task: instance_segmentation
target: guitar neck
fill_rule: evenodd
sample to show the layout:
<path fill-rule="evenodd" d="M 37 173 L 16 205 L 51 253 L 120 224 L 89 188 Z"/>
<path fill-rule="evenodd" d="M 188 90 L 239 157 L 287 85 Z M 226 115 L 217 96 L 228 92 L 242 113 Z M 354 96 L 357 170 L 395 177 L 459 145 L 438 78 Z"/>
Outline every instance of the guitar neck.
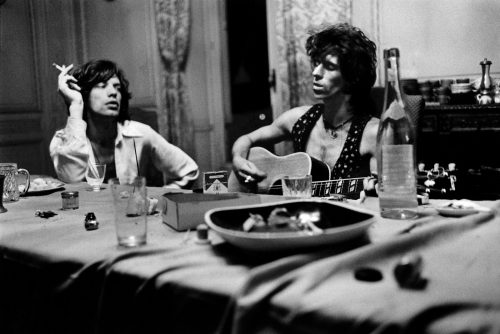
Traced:
<path fill-rule="evenodd" d="M 312 186 L 313 188 L 313 196 L 318 197 L 327 197 L 333 194 L 341 194 L 345 195 L 357 193 L 361 192 L 363 189 L 363 178 L 350 178 L 346 179 L 342 179 L 323 181 L 313 182 Z"/>

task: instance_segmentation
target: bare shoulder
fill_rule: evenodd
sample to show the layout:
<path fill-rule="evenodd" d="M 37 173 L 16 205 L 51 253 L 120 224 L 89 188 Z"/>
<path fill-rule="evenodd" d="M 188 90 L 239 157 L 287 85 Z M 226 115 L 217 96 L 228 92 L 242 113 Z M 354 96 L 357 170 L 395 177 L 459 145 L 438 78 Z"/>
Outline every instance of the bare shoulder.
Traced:
<path fill-rule="evenodd" d="M 379 118 L 372 117 L 367 123 L 363 133 L 362 140 L 360 146 L 360 151 L 362 154 L 365 153 L 374 154 L 376 147 L 376 141 L 379 123 Z"/>
<path fill-rule="evenodd" d="M 311 108 L 310 104 L 309 105 L 301 106 L 290 109 L 286 111 L 277 117 L 275 121 L 276 125 L 283 126 L 287 128 L 287 129 L 291 129 L 295 123 L 305 112 Z"/>

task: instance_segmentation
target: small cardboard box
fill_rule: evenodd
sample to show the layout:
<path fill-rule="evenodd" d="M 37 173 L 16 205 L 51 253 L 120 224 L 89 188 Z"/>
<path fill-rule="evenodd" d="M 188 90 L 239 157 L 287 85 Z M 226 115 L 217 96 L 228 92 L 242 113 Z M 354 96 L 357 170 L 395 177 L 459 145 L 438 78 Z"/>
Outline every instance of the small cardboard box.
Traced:
<path fill-rule="evenodd" d="M 163 222 L 178 231 L 183 231 L 189 229 L 195 229 L 197 225 L 204 223 L 204 216 L 207 211 L 214 208 L 243 205 L 258 204 L 262 203 L 264 197 L 266 202 L 273 199 L 268 199 L 271 195 L 262 196 L 262 195 L 238 193 L 204 194 L 200 193 L 167 193 L 162 195 L 161 199 L 162 215 Z M 275 201 L 284 199 L 280 196 L 272 196 Z"/>

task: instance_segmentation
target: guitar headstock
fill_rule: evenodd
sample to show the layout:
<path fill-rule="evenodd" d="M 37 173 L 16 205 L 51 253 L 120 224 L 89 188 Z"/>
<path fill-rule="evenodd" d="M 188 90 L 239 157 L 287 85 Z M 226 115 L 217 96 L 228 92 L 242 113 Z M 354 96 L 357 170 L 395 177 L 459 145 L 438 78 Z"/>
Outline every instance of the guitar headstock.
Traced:
<path fill-rule="evenodd" d="M 421 163 L 418 166 L 417 177 L 418 191 L 428 193 L 430 198 L 454 198 L 457 193 L 457 189 L 456 185 L 458 172 L 454 163 L 449 163 L 447 168 L 442 167 L 436 162 L 433 167 L 427 170 L 425 168 L 425 164 Z"/>

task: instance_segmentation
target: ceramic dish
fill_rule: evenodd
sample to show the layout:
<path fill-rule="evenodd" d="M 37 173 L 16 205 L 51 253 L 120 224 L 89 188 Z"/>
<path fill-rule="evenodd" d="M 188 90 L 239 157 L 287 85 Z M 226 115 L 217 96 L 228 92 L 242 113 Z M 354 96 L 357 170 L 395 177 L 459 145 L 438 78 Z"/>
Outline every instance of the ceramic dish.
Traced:
<path fill-rule="evenodd" d="M 447 217 L 460 217 L 472 214 L 478 213 L 480 211 L 476 209 L 455 208 L 445 207 L 439 207 L 441 208 L 436 208 L 436 209 L 440 215 Z"/>
<path fill-rule="evenodd" d="M 258 251 L 286 251 L 300 248 L 332 245 L 362 236 L 375 219 L 371 213 L 353 208 L 341 203 L 317 199 L 309 200 L 294 200 L 272 203 L 210 209 L 205 214 L 205 221 L 211 229 L 217 233 L 225 240 L 233 245 L 247 250 Z M 312 234 L 305 231 L 244 232 L 243 223 L 252 215 L 258 214 L 267 218 L 273 210 L 278 208 L 284 208 L 291 212 L 297 212 L 297 210 L 319 210 L 322 220 L 314 224 L 322 229 L 322 233 Z"/>
<path fill-rule="evenodd" d="M 490 209 L 486 207 L 481 206 L 469 200 L 464 199 L 462 200 L 455 200 L 450 202 L 443 206 L 435 208 L 440 215 L 448 217 L 460 217 L 481 212 L 490 211 Z"/>
<path fill-rule="evenodd" d="M 38 175 L 31 175 L 30 180 L 30 186 L 26 195 L 31 195 L 44 194 L 52 192 L 58 190 L 63 189 L 66 184 L 61 181 L 50 176 Z"/>

